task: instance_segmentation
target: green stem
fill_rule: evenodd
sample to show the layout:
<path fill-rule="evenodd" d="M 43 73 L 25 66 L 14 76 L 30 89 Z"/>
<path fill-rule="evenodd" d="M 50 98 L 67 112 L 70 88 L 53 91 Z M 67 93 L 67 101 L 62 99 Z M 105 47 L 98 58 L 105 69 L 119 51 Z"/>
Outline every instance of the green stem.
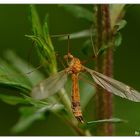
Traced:
<path fill-rule="evenodd" d="M 62 88 L 58 94 L 58 95 L 60 98 L 62 103 L 65 107 L 70 117 L 70 119 L 71 117 L 73 122 L 75 119 L 72 112 L 71 106 L 71 102 L 69 98 L 67 93 L 66 92 L 64 88 Z M 52 72 L 52 73 L 56 73 L 57 71 L 57 65 L 56 67 L 57 64 L 56 62 L 56 65 L 53 67 Z M 53 59 L 56 60 L 56 59 L 57 58 Z"/>
<path fill-rule="evenodd" d="M 61 99 L 62 105 L 63 103 L 66 108 L 68 113 L 73 120 L 74 118 L 71 107 L 71 103 L 69 97 L 68 97 L 66 92 L 65 89 L 61 89 L 60 93 L 59 94 L 59 95 Z"/>
<path fill-rule="evenodd" d="M 61 99 L 62 104 L 64 105 L 66 109 L 68 114 L 69 114 L 69 119 L 64 117 L 62 118 L 62 116 L 57 114 L 55 115 L 57 115 L 64 120 L 67 124 L 69 124 L 74 131 L 80 136 L 91 136 L 91 132 L 90 134 L 89 130 L 85 130 L 81 129 L 78 125 L 78 123 L 73 114 L 72 111 L 71 107 L 71 103 L 69 99 L 65 90 L 66 89 L 61 89 L 60 93 L 59 94 L 59 95 Z"/>

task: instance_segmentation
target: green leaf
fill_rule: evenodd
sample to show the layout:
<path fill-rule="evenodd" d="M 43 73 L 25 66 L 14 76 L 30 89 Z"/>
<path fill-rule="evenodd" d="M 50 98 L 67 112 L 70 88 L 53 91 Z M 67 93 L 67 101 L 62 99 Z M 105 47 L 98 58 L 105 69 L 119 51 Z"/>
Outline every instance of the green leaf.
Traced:
<path fill-rule="evenodd" d="M 83 38 L 91 36 L 90 30 L 88 29 L 84 30 L 78 32 L 72 33 L 70 35 L 70 39 L 74 39 Z M 60 37 L 60 40 L 67 40 L 69 38 L 66 36 L 62 37 Z"/>
<path fill-rule="evenodd" d="M 30 14 L 32 26 L 33 31 L 33 35 L 25 35 L 27 36 L 37 43 L 35 44 L 36 48 L 39 58 L 41 61 L 48 75 L 50 75 L 50 73 L 56 73 L 57 69 L 56 62 L 57 64 L 56 60 L 54 48 L 52 44 L 51 39 L 49 35 L 49 29 L 47 23 L 47 17 L 45 20 L 45 24 L 44 22 L 43 29 L 40 23 L 40 21 L 38 15 L 34 6 L 32 4 L 30 7 Z"/>
<path fill-rule="evenodd" d="M 2 94 L 0 94 L 0 99 L 4 102 L 11 105 L 16 105 L 21 103 L 22 104 L 28 104 L 29 102 L 24 99 L 25 98 L 15 96 L 11 96 Z"/>
<path fill-rule="evenodd" d="M 112 118 L 110 119 L 106 119 L 94 121 L 87 122 L 87 126 L 85 127 L 90 127 L 96 125 L 104 123 L 124 123 L 128 121 L 118 118 Z"/>
<path fill-rule="evenodd" d="M 36 41 L 37 45 L 38 43 L 37 47 L 37 51 L 41 60 L 42 63 L 45 68 L 45 70 L 46 70 L 48 74 L 53 73 L 55 73 L 57 70 L 55 52 L 53 48 L 52 44 L 47 44 L 52 41 L 47 42 L 44 40 L 45 39 L 39 36 L 30 35 L 26 35 L 26 37 L 28 37 L 34 41 Z"/>
<path fill-rule="evenodd" d="M 44 106 L 30 107 L 21 107 L 20 109 L 21 117 L 17 123 L 13 128 L 12 130 L 14 133 L 18 133 L 23 131 L 29 127 L 34 121 L 39 120 L 45 119 L 46 115 L 45 117 L 45 112 L 47 111 L 51 111 L 56 113 L 60 110 L 64 109 L 64 106 L 60 104 L 52 104 L 54 105 L 48 104 L 49 105 L 45 104 L 47 105 L 43 104 L 45 105 L 41 104 Z"/>
<path fill-rule="evenodd" d="M 87 39 L 83 44 L 81 50 L 84 55 L 88 58 L 92 58 L 90 57 L 94 55 L 93 54 L 94 50 L 93 51 L 94 47 L 93 49 L 94 45 L 93 47 L 94 44 L 92 44 L 91 39 Z"/>
<path fill-rule="evenodd" d="M 33 34 L 43 36 L 42 28 L 41 25 L 40 20 L 35 7 L 34 5 L 30 5 L 30 9 L 29 18 L 30 19 L 32 24 L 32 28 Z"/>
<path fill-rule="evenodd" d="M 117 23 L 118 23 L 120 18 L 119 18 L 121 15 L 124 9 L 125 5 L 126 4 L 111 4 L 110 7 L 110 15 L 111 25 L 111 29 L 113 29 Z"/>
<path fill-rule="evenodd" d="M 119 47 L 121 45 L 122 41 L 122 36 L 120 32 L 118 32 L 115 37 L 115 43 L 114 41 L 115 47 Z"/>
<path fill-rule="evenodd" d="M 53 112 L 60 110 L 64 108 L 64 106 L 58 103 L 57 102 L 57 101 L 52 98 L 53 99 L 39 100 L 33 99 L 33 98 L 28 96 L 24 94 L 21 94 L 27 102 L 28 102 L 37 108 L 41 108 L 46 106 L 47 108 L 48 109 Z"/>
<path fill-rule="evenodd" d="M 28 64 L 25 62 L 15 54 L 11 51 L 9 50 L 5 52 L 5 58 L 7 61 L 5 60 L 5 61 L 1 59 L 0 64 L 1 65 L 0 70 L 0 86 L 4 88 L 6 87 L 7 88 L 11 89 L 11 88 L 18 91 L 25 93 L 29 93 L 31 91 L 32 85 L 34 85 L 36 84 L 43 79 L 44 79 L 44 77 L 40 72 L 36 70 L 36 72 L 31 66 L 29 71 L 34 71 L 29 74 L 26 74 L 29 72 L 28 68 Z"/>
<path fill-rule="evenodd" d="M 24 97 L 24 101 L 25 100 L 32 105 L 36 107 L 41 107 L 45 105 L 49 105 L 48 104 L 47 100 L 46 102 L 40 100 L 36 100 L 31 97 L 21 93 L 19 94 L 22 95 Z"/>
<path fill-rule="evenodd" d="M 110 47 L 109 43 L 108 45 L 103 45 L 98 51 L 98 55 L 102 55 L 100 54 L 104 53 L 104 51 Z"/>
<path fill-rule="evenodd" d="M 52 53 L 54 56 L 53 52 L 54 54 L 54 49 L 52 44 L 51 39 L 49 35 L 49 29 L 47 23 L 47 19 L 48 19 L 46 16 L 45 22 L 42 29 L 39 18 L 35 8 L 32 4 L 30 7 L 30 8 L 32 28 L 33 30 L 33 36 L 27 36 L 31 38 L 38 43 L 37 50 L 42 58 L 43 60 L 43 58 L 47 60 L 46 58 L 47 56 L 50 57 Z"/>
<path fill-rule="evenodd" d="M 125 20 L 121 20 L 120 22 L 115 25 L 118 26 L 117 31 L 119 31 L 125 27 L 127 23 L 127 21 Z"/>
<path fill-rule="evenodd" d="M 48 13 L 45 17 L 43 28 L 44 36 L 47 37 L 49 36 L 49 32 L 48 23 L 48 16 L 49 18 Z"/>
<path fill-rule="evenodd" d="M 5 59 L 7 59 L 14 67 L 20 71 L 20 73 L 23 73 L 28 79 L 33 86 L 37 84 L 39 82 L 44 79 L 44 75 L 40 74 L 42 73 L 40 72 L 31 66 L 29 67 L 28 63 L 26 62 L 15 54 L 15 53 L 10 50 L 9 50 L 5 52 Z"/>
<path fill-rule="evenodd" d="M 53 53 L 54 51 L 54 49 L 51 39 L 49 32 L 48 21 L 48 13 L 45 17 L 45 19 L 43 27 L 44 38 L 45 38 L 47 45 L 50 49 L 50 51 L 51 49 Z"/>
<path fill-rule="evenodd" d="M 82 18 L 88 21 L 93 22 L 94 19 L 93 14 L 92 12 L 91 12 L 87 9 L 83 7 L 76 5 L 59 5 L 69 12 L 74 16 L 77 18 Z"/>
<path fill-rule="evenodd" d="M 36 100 L 24 94 L 20 93 L 21 97 L 19 96 L 13 96 L 5 94 L 0 94 L 0 99 L 6 103 L 11 104 L 9 105 L 23 104 L 30 104 L 36 107 L 43 107 L 48 105 L 50 104 L 46 101 L 44 101 Z"/>
<path fill-rule="evenodd" d="M 0 62 L 1 67 L 0 68 L 0 86 L 6 88 L 4 87 L 9 88 L 15 89 L 17 90 L 24 93 L 29 93 L 31 89 L 31 84 L 27 77 L 16 68 L 11 64 L 10 64 L 5 61 L 1 59 Z"/>
<path fill-rule="evenodd" d="M 39 36 L 31 35 L 27 35 L 25 36 L 31 39 L 37 43 L 38 45 L 37 49 L 39 54 L 40 54 L 40 58 L 41 56 L 45 61 L 45 58 L 47 63 L 47 59 L 48 60 L 51 53 L 52 53 L 48 46 L 47 45 L 49 44 L 46 44 L 45 40 Z"/>
<path fill-rule="evenodd" d="M 29 127 L 34 121 L 44 119 L 44 112 L 39 112 L 39 110 L 33 107 L 22 107 L 21 109 L 20 107 L 20 112 L 22 116 L 21 117 L 18 122 L 13 128 L 12 130 L 14 133 L 18 133 L 23 131 Z"/>

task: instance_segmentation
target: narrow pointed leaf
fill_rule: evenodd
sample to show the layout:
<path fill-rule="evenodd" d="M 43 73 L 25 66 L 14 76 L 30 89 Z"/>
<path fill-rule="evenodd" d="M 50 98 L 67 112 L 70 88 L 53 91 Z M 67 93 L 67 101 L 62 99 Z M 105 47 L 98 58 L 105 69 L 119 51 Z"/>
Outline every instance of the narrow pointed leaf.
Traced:
<path fill-rule="evenodd" d="M 74 16 L 77 18 L 82 18 L 88 20 L 86 21 L 94 22 L 92 21 L 94 20 L 93 13 L 91 12 L 87 9 L 83 7 L 76 5 L 59 5 L 69 12 Z"/>
<path fill-rule="evenodd" d="M 5 88 L 10 88 L 15 89 L 22 92 L 26 93 L 30 93 L 29 92 L 31 89 L 31 84 L 27 77 L 16 68 L 11 64 L 10 64 L 5 61 L 1 59 L 0 62 L 1 66 L 0 67 L 0 86 L 4 88 L 7 87 Z"/>
<path fill-rule="evenodd" d="M 37 111 L 39 110 L 33 107 L 22 107 L 21 109 L 20 107 L 20 112 L 22 116 L 21 117 L 17 124 L 13 127 L 12 131 L 15 133 L 18 133 L 23 131 L 29 127 L 34 121 L 39 120 L 44 118 L 44 112 L 42 112 L 42 113 Z"/>
<path fill-rule="evenodd" d="M 84 30 L 78 32 L 75 32 L 70 34 L 70 39 L 74 39 L 83 38 L 91 36 L 90 30 L 88 29 Z M 66 36 L 62 37 L 60 37 L 60 40 L 67 40 L 69 38 Z"/>
<path fill-rule="evenodd" d="M 25 98 L 15 96 L 11 96 L 3 94 L 0 94 L 0 99 L 4 102 L 11 105 L 22 104 L 29 104 L 29 102 L 24 99 Z"/>
<path fill-rule="evenodd" d="M 105 123 L 125 123 L 127 121 L 119 118 L 112 118 L 110 119 L 106 119 L 94 121 L 87 122 L 87 127 L 88 127 L 100 124 Z"/>
<path fill-rule="evenodd" d="M 50 104 L 46 105 L 45 105 L 41 107 L 42 106 L 38 107 L 40 106 L 36 107 L 21 107 L 20 109 L 21 117 L 18 121 L 16 125 L 13 127 L 12 131 L 13 133 L 17 133 L 21 132 L 25 130 L 31 125 L 32 125 L 34 121 L 41 120 L 46 118 L 45 113 L 46 111 L 50 111 L 58 113 L 56 112 L 59 110 L 61 110 L 65 108 L 60 104 L 56 104 L 50 105 L 52 104 L 48 105 Z"/>
<path fill-rule="evenodd" d="M 122 42 L 122 37 L 121 33 L 118 32 L 115 37 L 115 39 L 114 43 L 116 48 L 120 46 Z"/>
<path fill-rule="evenodd" d="M 32 28 L 33 34 L 37 35 L 41 35 L 42 37 L 43 34 L 41 25 L 40 20 L 38 14 L 34 5 L 30 5 L 30 10 L 29 17 L 31 21 L 32 25 Z"/>
<path fill-rule="evenodd" d="M 29 67 L 28 63 L 24 61 L 24 60 L 19 57 L 14 53 L 12 51 L 8 50 L 7 52 L 6 50 L 5 57 L 14 67 L 20 71 L 21 71 L 22 74 L 23 72 L 33 86 L 39 82 L 39 81 L 44 79 L 44 76 L 40 73 L 42 72 L 40 72 L 31 66 Z"/>

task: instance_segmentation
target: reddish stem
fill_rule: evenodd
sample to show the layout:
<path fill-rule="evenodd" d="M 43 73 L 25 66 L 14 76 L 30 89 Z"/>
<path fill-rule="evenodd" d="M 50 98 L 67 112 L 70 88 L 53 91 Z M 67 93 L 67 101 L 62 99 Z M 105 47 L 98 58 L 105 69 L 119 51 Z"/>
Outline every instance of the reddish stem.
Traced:
<path fill-rule="evenodd" d="M 96 42 L 97 48 L 99 50 L 105 44 L 109 45 L 111 40 L 110 21 L 109 9 L 109 5 L 98 5 L 97 8 L 97 38 L 98 38 Z M 111 94 L 108 92 L 99 87 L 99 88 L 96 95 L 96 116 L 98 120 L 101 119 L 107 119 L 112 118 L 112 112 L 113 114 L 112 105 L 112 94 Z M 113 57 L 112 47 L 111 47 L 102 55 L 97 58 L 97 63 L 96 67 L 97 71 L 98 71 L 110 77 L 112 77 L 113 67 Z M 99 135 L 113 135 L 113 125 L 110 123 L 106 123 L 104 124 L 98 125 L 96 134 Z"/>

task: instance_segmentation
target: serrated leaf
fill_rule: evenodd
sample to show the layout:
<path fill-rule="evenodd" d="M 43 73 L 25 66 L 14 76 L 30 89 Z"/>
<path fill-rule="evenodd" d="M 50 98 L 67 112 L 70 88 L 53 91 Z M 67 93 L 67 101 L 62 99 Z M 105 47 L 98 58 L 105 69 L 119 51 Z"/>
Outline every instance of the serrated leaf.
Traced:
<path fill-rule="evenodd" d="M 28 104 L 29 102 L 24 99 L 25 98 L 15 96 L 3 95 L 5 94 L 0 94 L 0 99 L 4 102 L 11 105 L 21 104 L 19 103 L 24 104 Z"/>
<path fill-rule="evenodd" d="M 82 18 L 88 21 L 93 22 L 94 19 L 93 14 L 92 12 L 91 12 L 87 9 L 83 7 L 76 5 L 59 5 L 69 12 L 74 16 L 77 18 Z"/>

